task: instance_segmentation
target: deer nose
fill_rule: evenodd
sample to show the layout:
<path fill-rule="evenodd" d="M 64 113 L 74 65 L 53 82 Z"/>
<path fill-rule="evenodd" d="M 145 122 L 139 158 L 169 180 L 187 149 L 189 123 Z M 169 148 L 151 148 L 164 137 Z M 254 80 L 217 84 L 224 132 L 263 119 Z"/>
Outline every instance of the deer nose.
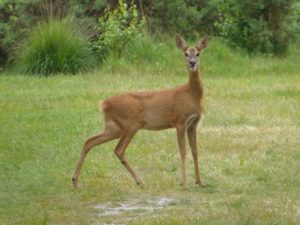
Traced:
<path fill-rule="evenodd" d="M 194 67 L 196 63 L 196 61 L 192 60 L 189 62 L 191 67 Z"/>

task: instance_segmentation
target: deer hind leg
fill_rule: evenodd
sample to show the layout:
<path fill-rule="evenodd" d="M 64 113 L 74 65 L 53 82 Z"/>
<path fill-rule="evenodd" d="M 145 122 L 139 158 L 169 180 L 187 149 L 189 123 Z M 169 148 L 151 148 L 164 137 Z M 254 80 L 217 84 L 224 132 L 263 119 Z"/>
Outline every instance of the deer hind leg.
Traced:
<path fill-rule="evenodd" d="M 120 128 L 119 128 L 112 122 L 110 121 L 106 123 L 106 127 L 104 131 L 100 134 L 90 138 L 86 141 L 81 152 L 81 155 L 74 172 L 72 178 L 73 185 L 75 188 L 77 187 L 78 177 L 85 158 L 90 150 L 97 145 L 102 144 L 111 140 L 116 139 L 120 137 Z"/>
<path fill-rule="evenodd" d="M 201 180 L 200 176 L 198 158 L 198 154 L 196 138 L 197 129 L 197 125 L 199 121 L 199 119 L 198 119 L 189 127 L 188 127 L 187 131 L 189 144 L 191 149 L 192 154 L 194 162 L 195 173 L 196 183 L 197 184 L 201 186 L 204 186 Z"/>
<path fill-rule="evenodd" d="M 138 175 L 131 166 L 125 156 L 125 151 L 128 145 L 134 136 L 137 131 L 124 131 L 115 149 L 115 153 L 121 162 L 129 172 L 134 179 L 137 184 L 138 185 L 140 185 L 143 189 L 144 185 L 144 184 L 140 177 Z"/>
<path fill-rule="evenodd" d="M 181 180 L 181 184 L 184 188 L 186 185 L 186 169 L 185 162 L 186 156 L 185 139 L 185 127 L 183 126 L 178 126 L 177 128 L 176 126 L 177 134 L 177 138 L 178 142 L 179 150 L 181 161 L 181 167 L 182 171 Z"/>

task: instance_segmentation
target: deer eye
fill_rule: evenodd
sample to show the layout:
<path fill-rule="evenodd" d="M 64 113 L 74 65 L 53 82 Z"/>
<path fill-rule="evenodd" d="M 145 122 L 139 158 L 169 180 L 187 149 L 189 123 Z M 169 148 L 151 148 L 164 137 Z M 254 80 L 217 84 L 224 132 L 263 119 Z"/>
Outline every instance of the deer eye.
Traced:
<path fill-rule="evenodd" d="M 197 53 L 196 56 L 199 57 L 200 53 Z"/>
<path fill-rule="evenodd" d="M 184 53 L 185 57 L 188 57 L 188 53 Z"/>

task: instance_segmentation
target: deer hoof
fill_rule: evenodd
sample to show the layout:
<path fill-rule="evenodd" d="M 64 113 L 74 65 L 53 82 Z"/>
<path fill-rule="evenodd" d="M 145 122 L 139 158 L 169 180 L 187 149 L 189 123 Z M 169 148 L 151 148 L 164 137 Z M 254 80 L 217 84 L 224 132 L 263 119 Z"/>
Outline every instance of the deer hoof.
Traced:
<path fill-rule="evenodd" d="M 141 189 L 144 189 L 145 186 L 143 182 L 141 181 L 137 181 L 137 183 L 136 181 L 137 185 L 141 187 Z"/>
<path fill-rule="evenodd" d="M 76 188 L 78 187 L 78 183 L 77 178 L 73 177 L 72 179 L 73 187 Z"/>
<path fill-rule="evenodd" d="M 201 187 L 206 188 L 208 186 L 204 184 L 201 182 L 197 182 L 196 180 L 196 184 L 200 186 Z"/>

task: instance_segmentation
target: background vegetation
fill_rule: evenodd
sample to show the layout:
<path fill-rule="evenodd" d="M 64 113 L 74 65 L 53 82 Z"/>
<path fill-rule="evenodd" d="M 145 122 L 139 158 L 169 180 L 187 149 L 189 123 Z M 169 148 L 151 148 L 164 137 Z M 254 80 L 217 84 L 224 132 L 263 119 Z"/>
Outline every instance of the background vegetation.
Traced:
<path fill-rule="evenodd" d="M 95 60 L 93 56 L 93 53 L 89 47 L 87 40 L 73 27 L 71 21 L 65 20 L 59 21 L 51 20 L 46 23 L 39 24 L 30 34 L 26 43 L 25 43 L 20 56 L 18 59 L 18 65 L 22 71 L 28 74 L 35 74 L 46 75 L 60 73 L 69 73 L 73 74 L 77 72 L 91 67 L 95 64 Z"/>
<path fill-rule="evenodd" d="M 72 27 L 77 27 L 78 33 L 87 39 L 87 43 L 94 52 L 99 66 L 110 53 L 120 58 L 122 53 L 134 40 L 141 39 L 145 33 L 153 38 L 161 38 L 167 36 L 172 36 L 176 33 L 180 33 L 193 41 L 203 34 L 220 37 L 232 46 L 244 49 L 251 53 L 263 53 L 279 55 L 286 54 L 289 44 L 295 41 L 300 29 L 300 5 L 294 0 L 245 0 L 241 1 L 233 0 L 226 1 L 222 0 L 180 0 L 150 1 L 139 0 L 135 1 L 117 0 L 33 0 L 20 1 L 0 0 L 0 65 L 3 69 L 6 65 L 17 65 L 20 61 L 18 57 L 21 53 L 26 55 L 28 40 L 40 24 L 55 20 L 60 21 L 71 17 Z M 72 36 L 72 30 L 65 30 Z M 84 59 L 86 54 L 82 53 Z"/>

